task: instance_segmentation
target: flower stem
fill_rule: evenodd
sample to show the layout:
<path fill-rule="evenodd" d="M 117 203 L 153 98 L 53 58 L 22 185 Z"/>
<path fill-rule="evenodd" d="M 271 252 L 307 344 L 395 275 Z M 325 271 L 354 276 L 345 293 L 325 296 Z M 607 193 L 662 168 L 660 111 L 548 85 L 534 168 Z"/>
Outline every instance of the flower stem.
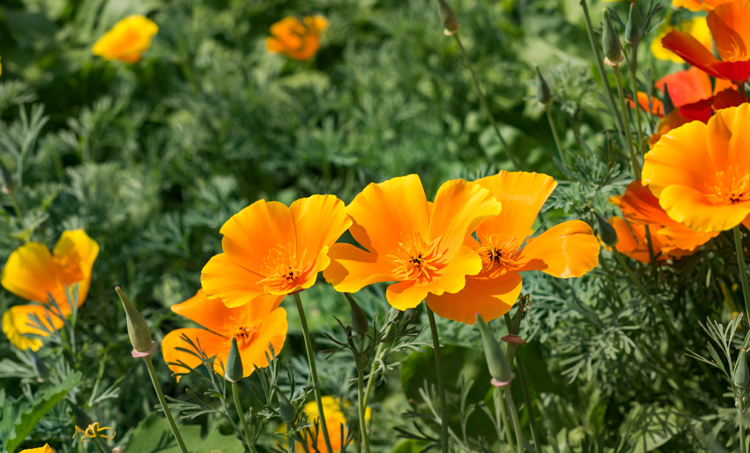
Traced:
<path fill-rule="evenodd" d="M 630 64 L 632 89 L 636 113 L 638 144 L 638 150 L 643 144 L 643 140 L 641 120 L 641 109 L 637 95 L 638 91 L 637 82 L 637 51 L 638 43 L 636 42 L 631 44 L 632 53 L 631 51 L 631 60 Z"/>
<path fill-rule="evenodd" d="M 620 75 L 619 65 L 615 65 L 614 70 L 616 77 L 616 81 L 622 109 L 625 133 L 627 141 L 627 144 L 631 158 L 634 176 L 635 179 L 640 179 L 641 175 L 641 171 L 637 160 L 632 139 L 628 114 L 622 86 L 621 73 Z"/>
<path fill-rule="evenodd" d="M 174 436 L 182 453 L 188 453 L 187 449 L 178 429 L 170 411 L 167 403 L 157 378 L 155 370 L 151 359 L 151 355 L 142 357 L 148 369 L 151 380 L 171 429 Z"/>
<path fill-rule="evenodd" d="M 551 113 L 551 105 L 545 105 L 545 108 L 548 120 L 560 158 L 561 164 L 565 165 L 565 160 L 563 151 L 560 142 L 554 123 Z"/>
<path fill-rule="evenodd" d="M 447 412 L 446 396 L 444 383 L 442 362 L 439 339 L 437 329 L 434 313 L 425 302 L 425 307 L 427 312 L 431 330 L 433 342 L 436 366 L 438 386 L 441 408 L 441 427 L 442 429 L 441 440 L 442 453 L 448 453 L 449 449 L 449 442 Z"/>
<path fill-rule="evenodd" d="M 364 374 L 363 365 L 360 361 L 364 347 L 364 336 L 360 336 L 360 355 L 357 359 L 358 385 L 358 394 L 359 416 L 360 429 L 362 440 L 366 453 L 370 453 L 370 448 L 365 416 L 366 412 L 366 404 L 364 398 Z"/>
<path fill-rule="evenodd" d="M 374 379 L 373 373 L 375 372 L 376 364 L 378 361 L 382 360 L 382 355 L 385 348 L 385 342 L 381 342 L 378 346 L 375 354 L 373 363 L 371 367 L 371 374 L 368 380 L 364 397 L 364 401 L 365 407 L 368 405 L 370 396 L 371 390 L 373 386 Z M 387 337 L 389 334 L 393 324 L 389 323 L 384 333 L 383 338 Z M 391 308 L 391 311 L 395 311 L 395 308 Z M 386 315 L 386 321 L 389 317 L 389 315 Z"/>
<path fill-rule="evenodd" d="M 742 244 L 740 226 L 738 225 L 734 227 L 733 232 L 738 262 L 741 284 L 743 292 L 745 308 L 745 313 L 750 314 L 750 289 L 748 286 L 748 281 L 743 247 Z"/>
<path fill-rule="evenodd" d="M 495 387 L 494 392 L 495 400 L 495 404 L 499 406 L 501 411 L 502 423 L 504 427 L 505 431 L 505 435 L 507 442 L 509 451 L 514 449 L 513 442 L 513 436 L 512 427 L 509 421 L 508 409 L 506 404 L 502 401 L 503 399 L 502 391 L 499 387 Z"/>
<path fill-rule="evenodd" d="M 254 437 L 251 432 L 247 423 L 243 408 L 242 408 L 237 389 L 239 385 L 235 382 L 231 383 L 234 404 L 239 416 L 240 421 L 249 447 L 252 452 L 256 452 L 254 444 Z"/>
<path fill-rule="evenodd" d="M 321 430 L 323 434 L 328 453 L 334 453 L 327 428 L 319 383 L 315 362 L 313 348 L 311 340 L 304 310 L 299 293 L 294 293 L 293 295 L 297 306 L 304 335 L 307 355 L 314 387 L 314 393 L 317 405 L 319 416 Z"/>
<path fill-rule="evenodd" d="M 483 107 L 487 113 L 494 130 L 502 146 L 507 158 L 511 161 L 516 171 L 521 170 L 521 167 L 515 155 L 512 154 L 508 145 L 500 133 L 499 128 L 497 124 L 481 89 L 480 83 L 465 49 L 457 32 L 453 35 L 464 57 L 468 67 L 472 75 L 475 87 Z"/>
<path fill-rule="evenodd" d="M 508 385 L 503 388 L 503 393 L 505 394 L 506 404 L 510 413 L 511 419 L 515 430 L 516 440 L 516 447 L 518 453 L 523 453 L 524 451 L 523 440 L 524 438 L 521 430 L 519 417 L 518 412 L 513 399 L 511 392 L 511 387 L 512 386 Z"/>

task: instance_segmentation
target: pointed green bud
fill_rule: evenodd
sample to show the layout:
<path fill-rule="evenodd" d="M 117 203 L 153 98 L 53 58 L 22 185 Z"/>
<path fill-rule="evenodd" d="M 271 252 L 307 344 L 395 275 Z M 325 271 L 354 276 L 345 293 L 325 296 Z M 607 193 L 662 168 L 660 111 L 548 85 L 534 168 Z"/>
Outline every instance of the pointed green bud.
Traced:
<path fill-rule="evenodd" d="M 230 350 L 227 361 L 225 372 L 225 379 L 230 382 L 235 383 L 240 381 L 244 376 L 243 366 L 237 343 L 236 337 L 232 337 Z"/>
<path fill-rule="evenodd" d="M 740 353 L 740 355 L 734 376 L 734 382 L 736 386 L 742 388 L 746 388 L 750 386 L 750 370 L 748 370 L 747 360 L 746 357 L 747 353 L 746 348 L 743 348 Z"/>
<path fill-rule="evenodd" d="M 674 110 L 675 108 L 674 104 L 669 93 L 668 85 L 666 83 L 664 86 L 664 94 L 662 103 L 663 105 L 664 116 L 666 116 Z"/>
<path fill-rule="evenodd" d="M 280 415 L 282 419 L 285 423 L 290 423 L 294 421 L 296 417 L 295 410 L 294 406 L 290 400 L 277 387 L 277 391 L 279 406 Z"/>
<path fill-rule="evenodd" d="M 30 354 L 32 363 L 32 367 L 36 376 L 38 382 L 42 382 L 47 380 L 49 376 L 49 370 L 44 361 L 36 354 L 32 351 Z"/>
<path fill-rule="evenodd" d="M 356 302 L 352 296 L 348 293 L 344 293 L 350 305 L 352 312 L 351 316 L 352 318 L 352 325 L 354 332 L 361 334 L 366 334 L 369 330 L 369 323 L 365 314 Z"/>
<path fill-rule="evenodd" d="M 631 3 L 625 30 L 625 40 L 629 43 L 637 43 L 640 38 L 640 33 L 635 10 L 635 3 Z"/>
<path fill-rule="evenodd" d="M 2 192 L 6 194 L 10 194 L 15 191 L 15 184 L 13 180 L 10 172 L 0 160 L 0 176 L 2 179 Z"/>
<path fill-rule="evenodd" d="M 536 73 L 536 88 L 537 100 L 541 105 L 546 106 L 552 103 L 552 95 L 548 85 L 546 81 L 542 75 L 538 65 L 535 65 Z"/>
<path fill-rule="evenodd" d="M 600 240 L 608 247 L 612 247 L 616 246 L 619 241 L 617 233 L 612 224 L 595 211 L 593 211 L 595 216 L 598 228 Z"/>
<path fill-rule="evenodd" d="M 608 65 L 615 66 L 622 62 L 624 59 L 622 52 L 621 44 L 616 30 L 612 23 L 607 9 L 603 9 L 603 14 L 604 20 L 603 24 L 602 45 L 605 57 L 605 61 Z"/>
<path fill-rule="evenodd" d="M 476 318 L 482 337 L 484 350 L 489 370 L 493 378 L 493 385 L 498 386 L 503 386 L 509 384 L 515 376 L 512 372 L 511 366 L 505 354 L 500 345 L 478 312 Z"/>
<path fill-rule="evenodd" d="M 458 23 L 457 19 L 454 12 L 448 3 L 444 0 L 438 0 L 439 12 L 444 28 L 444 34 L 448 36 L 453 35 L 458 32 L 461 27 Z"/>
<path fill-rule="evenodd" d="M 146 353 L 152 349 L 153 343 L 150 331 L 144 319 L 138 311 L 132 304 L 118 285 L 115 290 L 119 296 L 127 316 L 127 328 L 129 337 L 134 350 L 141 353 Z"/>
<path fill-rule="evenodd" d="M 75 414 L 74 414 L 76 426 L 86 431 L 86 428 L 94 423 L 93 421 L 82 408 L 76 406 L 75 410 Z"/>

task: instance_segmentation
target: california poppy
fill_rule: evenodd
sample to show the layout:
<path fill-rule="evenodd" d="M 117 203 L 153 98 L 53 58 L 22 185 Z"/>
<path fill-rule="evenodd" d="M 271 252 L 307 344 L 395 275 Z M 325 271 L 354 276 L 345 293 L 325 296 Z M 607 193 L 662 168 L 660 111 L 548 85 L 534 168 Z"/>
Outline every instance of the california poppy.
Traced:
<path fill-rule="evenodd" d="M 416 307 L 428 294 L 456 293 L 464 287 L 466 275 L 474 275 L 482 269 L 482 259 L 470 248 L 463 244 L 467 236 L 482 222 L 500 212 L 501 205 L 490 192 L 479 185 L 458 179 L 446 182 L 440 187 L 433 203 L 427 201 L 420 179 L 416 174 L 368 185 L 347 207 L 346 212 L 354 220 L 349 232 L 364 249 L 348 244 L 335 244 L 330 251 L 331 265 L 323 272 L 326 279 L 339 292 L 354 292 L 374 282 L 397 281 L 386 289 L 386 298 L 391 305 L 400 310 Z"/>
<path fill-rule="evenodd" d="M 718 232 L 730 229 L 741 223 L 750 212 L 750 158 L 747 151 L 750 140 L 750 103 L 720 110 L 706 124 L 695 121 L 673 130 L 661 138 L 645 157 L 642 180 L 659 199 L 659 204 L 673 220 L 684 224 L 691 229 L 700 232 Z"/>
<path fill-rule="evenodd" d="M 617 251 L 631 258 L 644 263 L 650 263 L 650 252 L 648 248 L 648 243 L 646 239 L 646 225 L 634 223 L 629 223 L 621 217 L 614 216 L 608 220 L 615 230 L 617 234 L 618 242 L 616 246 Z M 662 253 L 662 243 L 659 238 L 655 233 L 659 227 L 658 225 L 649 225 L 650 229 L 651 245 L 656 261 L 662 261 L 668 259 L 668 255 Z M 604 248 L 611 250 L 609 247 Z"/>
<path fill-rule="evenodd" d="M 51 447 L 50 448 L 48 444 L 46 444 L 42 447 L 31 449 L 26 449 L 21 451 L 20 453 L 54 453 L 54 452 Z"/>
<path fill-rule="evenodd" d="M 202 361 L 194 355 L 176 349 L 180 348 L 194 350 L 182 337 L 186 336 L 195 344 L 200 346 L 208 357 L 218 357 L 214 362 L 214 370 L 218 373 L 222 373 L 227 362 L 232 338 L 236 338 L 243 365 L 244 377 L 253 373 L 255 367 L 264 367 L 268 365 L 266 354 L 271 355 L 269 345 L 273 345 L 276 354 L 280 353 L 284 345 L 288 327 L 285 310 L 279 306 L 285 296 L 268 295 L 257 298 L 251 303 L 235 308 L 228 308 L 218 298 L 208 299 L 203 290 L 198 290 L 195 296 L 184 302 L 171 306 L 172 311 L 193 321 L 206 328 L 185 328 L 173 330 L 167 334 L 162 342 L 162 353 L 165 361 L 173 372 L 178 373 L 189 371 L 176 363 L 181 362 L 193 368 L 200 366 Z"/>
<path fill-rule="evenodd" d="M 64 317 L 72 313 L 67 299 L 73 294 L 66 294 L 66 289 L 78 283 L 78 306 L 84 303 L 89 289 L 92 266 L 98 254 L 99 245 L 82 230 L 63 231 L 52 253 L 45 244 L 31 242 L 20 247 L 11 254 L 7 261 L 0 280 L 2 286 L 12 293 L 26 300 L 47 304 L 50 296 L 55 300 Z M 49 336 L 46 331 L 30 326 L 30 316 L 35 315 L 43 322 L 48 329 L 59 329 L 64 322 L 54 315 L 46 313 L 45 305 L 15 305 L 3 314 L 3 331 L 13 345 L 23 350 L 30 348 L 36 352 L 42 345 L 41 340 L 26 335 Z M 47 321 L 48 315 L 52 320 L 52 326 Z"/>
<path fill-rule="evenodd" d="M 710 31 L 705 17 L 697 17 L 680 22 L 679 26 L 675 27 L 671 26 L 667 20 L 658 30 L 650 46 L 650 50 L 654 57 L 660 60 L 665 60 L 677 63 L 684 63 L 683 59 L 672 51 L 666 48 L 662 44 L 662 39 L 673 30 L 680 30 L 684 33 L 692 37 L 705 48 L 710 51 L 712 47 L 711 31 Z"/>
<path fill-rule="evenodd" d="M 266 39 L 267 50 L 272 53 L 281 53 L 292 59 L 299 60 L 307 60 L 313 57 L 320 47 L 320 36 L 327 26 L 328 22 L 323 16 L 306 16 L 301 20 L 296 17 L 287 17 L 272 25 L 270 31 L 272 36 Z"/>
<path fill-rule="evenodd" d="M 707 18 L 707 24 L 711 32 L 715 46 L 721 60 L 714 56 L 711 50 L 706 48 L 702 43 L 686 32 L 675 30 L 670 31 L 662 40 L 663 46 L 683 59 L 688 63 L 701 69 L 713 77 L 740 82 L 746 81 L 750 75 L 750 0 L 737 0 L 733 2 L 718 5 L 709 12 Z"/>
<path fill-rule="evenodd" d="M 342 404 L 340 399 L 330 396 L 322 396 L 322 402 L 323 410 L 326 421 L 327 419 L 328 432 L 331 442 L 333 453 L 339 453 L 342 449 L 341 439 L 347 440 L 348 432 L 346 418 L 343 410 L 347 403 Z M 311 436 L 304 436 L 307 444 L 306 449 L 299 441 L 297 444 L 297 451 L 312 451 L 326 452 L 326 446 L 322 435 L 318 435 L 315 446 Z M 316 402 L 310 402 L 305 405 L 304 411 L 307 416 L 310 423 L 313 423 L 319 419 L 319 412 Z M 365 414 L 365 421 L 368 422 L 371 416 L 371 408 L 367 407 Z M 314 427 L 309 430 L 314 432 Z"/>
<path fill-rule="evenodd" d="M 333 195 L 315 195 L 294 202 L 288 207 L 282 203 L 259 200 L 236 214 L 223 225 L 220 231 L 224 236 L 222 246 L 224 253 L 214 256 L 203 269 L 201 277 L 202 286 L 209 298 L 219 297 L 229 307 L 237 307 L 265 294 L 286 295 L 309 288 L 315 283 L 318 273 L 329 266 L 328 250 L 351 225 L 351 220 L 346 216 L 344 204 Z"/>
<path fill-rule="evenodd" d="M 468 324 L 474 324 L 477 312 L 487 321 L 497 318 L 510 310 L 521 291 L 522 279 L 520 272 L 537 270 L 560 278 L 579 277 L 598 265 L 599 245 L 590 226 L 583 221 L 573 220 L 554 226 L 533 239 L 527 237 L 539 212 L 557 184 L 550 176 L 535 173 L 502 171 L 498 174 L 477 180 L 477 184 L 489 190 L 503 206 L 502 212 L 481 224 L 476 230 L 476 238 L 467 235 L 464 243 L 482 262 L 481 272 L 467 278 L 465 287 L 460 291 L 449 294 L 430 294 L 425 301 L 439 316 Z"/>
<path fill-rule="evenodd" d="M 94 45 L 92 50 L 93 54 L 108 60 L 117 60 L 128 63 L 134 63 L 140 61 L 143 53 L 150 47 L 152 38 L 158 31 L 158 25 L 143 15 L 131 15 L 121 20 L 110 30 L 98 39 Z"/>
<path fill-rule="evenodd" d="M 672 5 L 676 8 L 682 7 L 694 12 L 699 11 L 710 11 L 719 5 L 732 2 L 737 0 L 672 0 Z"/>

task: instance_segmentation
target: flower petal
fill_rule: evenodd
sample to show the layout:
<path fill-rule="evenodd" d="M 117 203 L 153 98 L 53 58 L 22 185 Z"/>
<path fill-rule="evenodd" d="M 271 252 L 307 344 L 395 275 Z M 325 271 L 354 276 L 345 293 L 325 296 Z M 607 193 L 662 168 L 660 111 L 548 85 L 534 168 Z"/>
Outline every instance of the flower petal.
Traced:
<path fill-rule="evenodd" d="M 339 292 L 355 292 L 372 283 L 390 281 L 394 280 L 392 273 L 394 266 L 392 259 L 368 252 L 350 244 L 339 243 L 333 245 L 329 252 L 331 263 L 324 272 L 325 279 Z"/>
<path fill-rule="evenodd" d="M 718 6 L 708 14 L 707 21 L 718 53 L 723 61 L 736 62 L 750 60 L 750 0 L 738 0 L 733 2 Z M 736 81 L 745 79 L 732 79 Z"/>
<path fill-rule="evenodd" d="M 670 217 L 695 231 L 707 233 L 727 230 L 739 225 L 750 212 L 750 202 L 745 202 L 729 205 L 715 205 L 710 203 L 702 193 L 691 187 L 679 185 L 671 185 L 663 190 L 659 198 L 661 205 Z"/>
<path fill-rule="evenodd" d="M 263 318 L 262 325 L 252 343 L 244 349 L 240 348 L 240 354 L 243 366 L 244 377 L 250 376 L 255 371 L 255 367 L 265 367 L 269 364 L 266 358 L 266 352 L 271 357 L 271 348 L 268 346 L 272 344 L 273 350 L 276 355 L 280 354 L 284 345 L 288 329 L 287 316 L 286 310 L 282 308 L 276 308 Z"/>
<path fill-rule="evenodd" d="M 36 321 L 31 319 L 35 315 L 44 325 L 48 330 L 56 330 L 62 327 L 64 323 L 60 318 L 47 311 L 44 306 L 38 305 L 16 305 L 8 309 L 3 315 L 2 321 L 3 327 L 3 331 L 10 342 L 18 348 L 22 350 L 30 348 L 34 351 L 38 350 L 42 345 L 41 339 L 26 336 L 30 334 L 43 337 L 49 336 L 46 331 L 33 327 Z M 61 307 L 65 316 L 70 312 Z"/>
<path fill-rule="evenodd" d="M 519 252 L 517 261 L 524 266 L 519 271 L 539 270 L 551 275 L 562 278 L 580 277 L 598 265 L 599 245 L 590 226 L 582 221 L 574 220 L 562 223 L 549 229 L 537 237 Z"/>
<path fill-rule="evenodd" d="M 27 300 L 45 303 L 48 298 L 47 293 L 55 293 L 58 287 L 58 269 L 51 253 L 45 245 L 31 242 L 20 247 L 10 255 L 3 270 L 0 281 L 7 290 L 18 296 Z"/>
<path fill-rule="evenodd" d="M 177 348 L 182 348 L 192 352 L 196 350 L 190 344 L 182 339 L 182 335 L 186 335 L 195 345 L 200 347 L 208 357 L 218 356 L 214 362 L 214 370 L 218 373 L 222 373 L 222 364 L 226 364 L 231 344 L 230 340 L 207 330 L 196 328 L 186 328 L 170 331 L 161 342 L 162 354 L 165 362 L 174 373 L 183 373 L 190 370 L 180 365 L 170 365 L 168 364 L 181 362 L 193 368 L 196 368 L 202 365 L 201 359 L 190 353 L 178 350 Z M 181 378 L 178 375 L 177 380 Z"/>
<path fill-rule="evenodd" d="M 689 252 L 695 251 L 699 247 L 718 235 L 718 232 L 710 233 L 705 233 L 697 232 L 681 224 L 676 224 L 673 226 L 662 228 L 657 231 L 657 236 L 667 238 L 661 242 L 674 244 L 679 249 Z M 666 250 L 668 248 L 665 245 L 665 252 L 673 255 L 672 251 Z"/>
<path fill-rule="evenodd" d="M 87 296 L 90 284 L 93 265 L 99 253 L 99 245 L 81 229 L 76 230 L 67 230 L 62 233 L 53 251 L 53 255 L 62 270 L 73 266 L 75 278 L 62 278 L 61 284 L 65 285 L 72 285 L 79 282 L 78 299 L 79 306 L 84 302 Z M 63 275 L 68 276 L 72 274 L 62 271 Z M 64 303 L 65 299 L 57 302 Z"/>
<path fill-rule="evenodd" d="M 726 78 L 722 73 L 717 70 L 716 65 L 721 62 L 699 41 L 688 33 L 677 30 L 672 30 L 661 41 L 664 48 L 670 50 L 690 64 L 699 68 L 708 74 L 715 77 L 722 78 Z"/>
<path fill-rule="evenodd" d="M 668 87 L 669 93 L 675 107 L 679 107 L 710 98 L 712 94 L 712 88 L 711 81 L 708 75 L 697 67 L 691 67 L 690 69 L 676 72 L 665 76 L 658 80 L 655 85 L 660 91 L 664 92 L 664 86 Z"/>
<path fill-rule="evenodd" d="M 713 98 L 712 105 L 713 109 L 716 111 L 732 107 L 737 107 L 749 101 L 740 92 L 733 88 L 729 88 L 721 91 L 717 92 Z"/>
<path fill-rule="evenodd" d="M 304 261 L 319 254 L 325 247 L 330 248 L 352 224 L 351 220 L 347 215 L 344 203 L 333 195 L 314 195 L 307 198 L 297 200 L 291 204 L 290 209 L 294 221 L 296 234 L 297 252 L 300 256 L 307 255 L 307 258 L 300 258 Z M 320 260 L 317 260 L 318 267 L 313 272 L 323 271 Z"/>
<path fill-rule="evenodd" d="M 618 242 L 616 246 L 617 251 L 631 258 L 644 263 L 650 263 L 650 254 L 648 250 L 648 245 L 645 239 L 645 225 L 637 224 L 633 223 L 629 224 L 623 219 L 618 217 L 613 217 L 608 220 L 616 230 L 618 238 Z M 652 245 L 655 256 L 658 256 L 661 252 L 661 243 L 655 239 L 655 237 L 652 233 Z"/>
<path fill-rule="evenodd" d="M 509 312 L 520 294 L 522 287 L 522 278 L 518 272 L 509 272 L 492 279 L 467 277 L 465 287 L 457 293 L 453 294 L 447 292 L 439 296 L 432 294 L 427 294 L 426 301 L 429 307 L 440 317 L 471 325 L 475 323 L 476 319 L 475 314 L 479 313 L 485 321 L 493 320 Z"/>
<path fill-rule="evenodd" d="M 263 279 L 263 277 L 239 265 L 226 254 L 222 253 L 211 258 L 201 272 L 201 284 L 208 298 L 220 298 L 227 307 L 237 307 L 245 304 L 257 297 L 266 294 L 266 289 L 256 283 Z"/>

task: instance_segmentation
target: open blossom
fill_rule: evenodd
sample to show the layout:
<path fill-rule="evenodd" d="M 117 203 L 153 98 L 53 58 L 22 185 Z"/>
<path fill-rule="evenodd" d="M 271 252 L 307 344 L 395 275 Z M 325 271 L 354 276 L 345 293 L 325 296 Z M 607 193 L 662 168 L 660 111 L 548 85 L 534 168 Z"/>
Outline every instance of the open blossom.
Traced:
<path fill-rule="evenodd" d="M 236 338 L 243 367 L 244 377 L 251 375 L 256 367 L 264 367 L 268 365 L 266 354 L 271 357 L 270 344 L 276 354 L 280 353 L 284 345 L 288 327 L 285 310 L 279 306 L 285 296 L 266 295 L 255 299 L 250 303 L 236 308 L 228 308 L 218 299 L 208 299 L 203 290 L 199 290 L 195 296 L 185 302 L 171 306 L 172 311 L 193 321 L 206 328 L 185 328 L 173 330 L 166 335 L 162 343 L 163 356 L 172 371 L 176 373 L 182 373 L 190 371 L 176 363 L 181 362 L 193 368 L 200 366 L 202 362 L 198 357 L 177 348 L 187 349 L 192 352 L 193 348 L 181 338 L 186 335 L 195 345 L 199 344 L 208 357 L 218 357 L 214 362 L 214 370 L 218 373 L 223 374 L 230 350 L 232 338 Z"/>
<path fill-rule="evenodd" d="M 682 126 L 663 136 L 650 152 L 645 155 L 642 181 L 658 197 L 660 205 L 672 219 L 698 232 L 718 232 L 730 229 L 740 224 L 750 213 L 750 155 L 747 151 L 750 140 L 750 103 L 741 106 L 720 110 L 706 124 L 696 121 Z"/>
<path fill-rule="evenodd" d="M 551 228 L 534 238 L 527 238 L 535 220 L 545 202 L 557 184 L 550 176 L 535 173 L 502 171 L 498 174 L 477 180 L 477 184 L 489 190 L 503 206 L 501 213 L 482 223 L 476 230 L 476 238 L 467 235 L 465 243 L 482 262 L 481 272 L 467 278 L 465 287 L 460 291 L 450 294 L 430 294 L 425 301 L 439 316 L 468 324 L 474 324 L 477 312 L 487 321 L 500 317 L 511 309 L 521 291 L 522 281 L 521 272 L 537 270 L 561 278 L 580 277 L 598 265 L 599 246 L 590 225 L 578 220 L 567 221 Z"/>
<path fill-rule="evenodd" d="M 306 16 L 301 20 L 296 17 L 287 17 L 276 23 L 271 26 L 270 32 L 272 36 L 268 37 L 266 41 L 267 50 L 272 53 L 280 53 L 290 58 L 297 60 L 307 60 L 313 57 L 317 52 L 320 46 L 320 36 L 329 24 L 323 16 Z"/>
<path fill-rule="evenodd" d="M 343 446 L 341 441 L 343 433 L 343 439 L 346 440 L 349 434 L 346 424 L 346 418 L 343 411 L 344 407 L 348 407 L 348 402 L 341 403 L 341 399 L 330 396 L 323 396 L 321 399 L 323 410 L 327 425 L 333 453 L 337 453 L 341 451 Z M 313 446 L 313 439 L 309 436 L 304 437 L 307 442 L 306 448 L 299 441 L 297 444 L 297 451 L 316 451 L 323 452 L 327 451 L 324 437 L 321 432 L 317 437 L 317 444 Z M 311 424 L 319 420 L 319 413 L 316 401 L 311 401 L 306 404 L 304 410 Z M 366 424 L 371 419 L 371 408 L 367 407 L 365 414 L 365 418 Z M 310 429 L 314 432 L 314 427 Z"/>
<path fill-rule="evenodd" d="M 500 212 L 501 204 L 493 197 L 491 192 L 477 184 L 461 180 L 448 181 L 440 187 L 433 203 L 428 202 L 418 175 L 410 175 L 389 180 L 379 184 L 369 184 L 345 209 L 354 222 L 350 230 L 351 234 L 363 248 L 344 243 L 336 244 L 330 250 L 331 265 L 323 272 L 326 279 L 339 292 L 355 292 L 370 284 L 377 282 L 397 281 L 386 289 L 386 298 L 391 305 L 400 310 L 416 307 L 428 294 L 456 293 L 464 287 L 466 275 L 475 275 L 482 270 L 482 259 L 469 247 L 463 245 L 466 238 L 479 224 Z"/>
<path fill-rule="evenodd" d="M 712 43 L 711 32 L 709 28 L 705 17 L 698 17 L 683 21 L 676 27 L 672 27 L 667 21 L 659 28 L 651 44 L 650 49 L 656 59 L 671 61 L 677 63 L 683 63 L 684 61 L 681 57 L 676 54 L 662 45 L 662 39 L 673 30 L 679 30 L 693 37 L 699 43 L 708 50 L 712 50 Z"/>
<path fill-rule="evenodd" d="M 662 43 L 665 48 L 673 52 L 688 63 L 701 69 L 713 77 L 739 82 L 745 82 L 750 76 L 750 0 L 736 0 L 736 1 L 719 5 L 714 8 L 708 13 L 707 22 L 720 60 L 696 38 L 685 32 L 677 30 L 672 30 L 662 39 Z"/>
<path fill-rule="evenodd" d="M 54 453 L 53 449 L 47 444 L 46 444 L 42 447 L 22 450 L 20 453 Z"/>
<path fill-rule="evenodd" d="M 158 25 L 146 17 L 141 15 L 131 15 L 121 20 L 110 30 L 100 37 L 94 45 L 92 50 L 93 54 L 108 60 L 117 60 L 128 63 L 134 63 L 140 61 L 142 54 L 150 47 L 152 38 L 158 31 Z"/>
<path fill-rule="evenodd" d="M 293 202 L 289 207 L 279 202 L 258 201 L 233 216 L 221 228 L 223 253 L 214 256 L 203 269 L 200 282 L 208 298 L 219 298 L 229 307 L 239 307 L 264 294 L 285 295 L 309 288 L 315 283 L 318 273 L 328 267 L 330 261 L 328 255 L 329 249 L 351 224 L 351 220 L 346 216 L 344 203 L 332 195 L 316 195 Z"/>
<path fill-rule="evenodd" d="M 84 304 L 90 284 L 92 267 L 99 251 L 99 246 L 82 230 L 63 231 L 52 253 L 45 244 L 31 242 L 20 247 L 11 254 L 7 261 L 0 280 L 2 286 L 12 293 L 24 299 L 48 305 L 51 296 L 58 305 L 64 317 L 72 313 L 67 299 L 72 295 L 65 290 L 78 283 L 78 305 Z M 58 329 L 63 325 L 63 321 L 51 313 L 52 326 L 47 320 L 45 305 L 15 305 L 4 313 L 2 319 L 3 331 L 13 345 L 23 350 L 30 348 L 36 352 L 42 345 L 41 340 L 27 335 L 48 336 L 48 332 L 29 325 L 32 316 L 36 315 L 49 330 Z"/>
<path fill-rule="evenodd" d="M 716 7 L 723 4 L 732 2 L 737 0 L 672 0 L 672 5 L 676 8 L 682 7 L 694 12 L 699 11 L 711 11 Z"/>

